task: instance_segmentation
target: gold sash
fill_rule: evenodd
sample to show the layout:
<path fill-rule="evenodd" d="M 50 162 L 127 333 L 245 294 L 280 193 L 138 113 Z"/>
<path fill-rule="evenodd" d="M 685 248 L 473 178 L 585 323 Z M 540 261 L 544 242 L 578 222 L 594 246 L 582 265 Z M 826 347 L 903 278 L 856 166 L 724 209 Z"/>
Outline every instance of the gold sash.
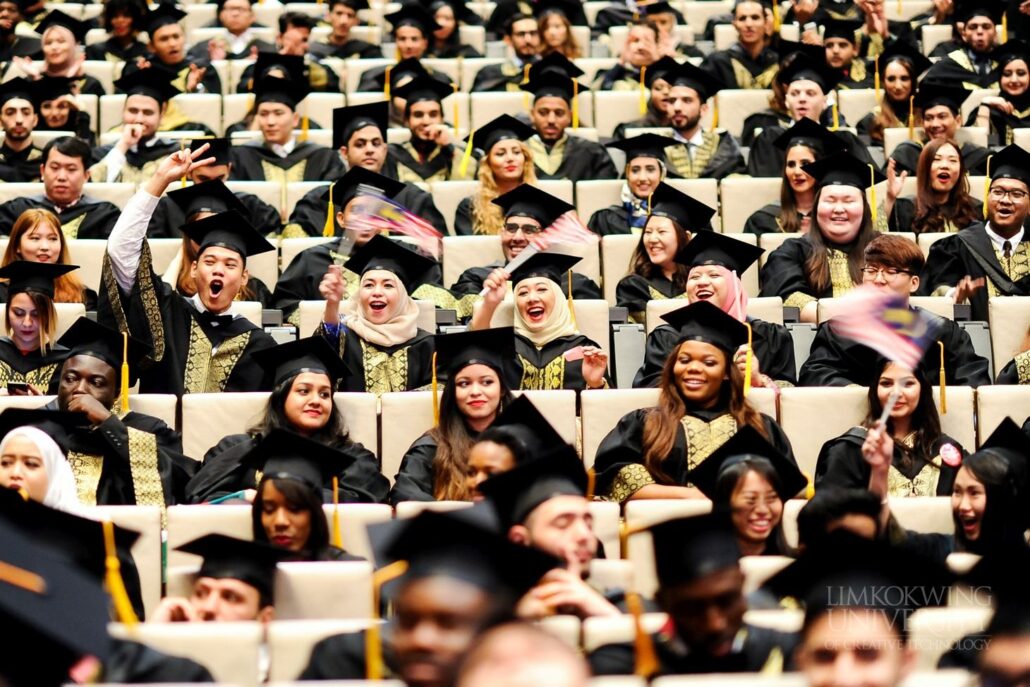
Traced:
<path fill-rule="evenodd" d="M 560 390 L 564 388 L 565 359 L 563 355 L 557 356 L 541 368 L 536 367 L 519 354 L 519 360 L 523 368 L 523 373 L 519 388 L 523 390 Z"/>
<path fill-rule="evenodd" d="M 546 174 L 552 176 L 556 174 L 563 161 L 565 148 L 568 137 L 566 132 L 553 146 L 549 152 L 538 134 L 530 138 L 526 142 L 532 153 L 533 160 L 534 164 Z"/>
<path fill-rule="evenodd" d="M 242 355 L 251 338 L 252 330 L 227 339 L 221 343 L 213 354 L 212 344 L 197 321 L 191 318 L 190 340 L 183 380 L 184 393 L 210 393 L 223 391 L 228 379 Z"/>
<path fill-rule="evenodd" d="M 707 422 L 700 418 L 687 415 L 680 419 L 686 436 L 687 452 L 687 471 L 693 470 L 717 449 L 734 435 L 737 430 L 737 423 L 731 414 L 727 413 Z"/>
<path fill-rule="evenodd" d="M 408 389 L 408 346 L 402 347 L 391 355 L 368 344 L 361 340 L 363 370 L 365 377 L 365 386 L 366 392 L 379 395 L 389 392 L 404 391 Z"/>

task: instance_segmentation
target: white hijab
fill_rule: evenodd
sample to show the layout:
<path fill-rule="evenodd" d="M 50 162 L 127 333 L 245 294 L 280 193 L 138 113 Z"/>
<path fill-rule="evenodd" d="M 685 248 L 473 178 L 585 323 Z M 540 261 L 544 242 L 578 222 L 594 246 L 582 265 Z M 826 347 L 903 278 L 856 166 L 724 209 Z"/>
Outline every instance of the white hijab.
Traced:
<path fill-rule="evenodd" d="M 0 453 L 2 453 L 11 437 L 23 436 L 36 445 L 42 457 L 47 475 L 48 485 L 43 504 L 55 509 L 72 513 L 79 513 L 83 508 L 77 497 L 77 488 L 73 472 L 63 452 L 49 435 L 36 427 L 25 426 L 13 429 L 0 442 Z"/>
<path fill-rule="evenodd" d="M 341 317 L 345 326 L 353 331 L 362 339 L 373 344 L 386 347 L 398 345 L 411 340 L 418 334 L 419 305 L 410 298 L 402 281 L 394 274 L 398 297 L 387 322 L 380 324 L 370 322 L 365 316 L 360 303 L 360 288 L 347 300 L 341 304 Z"/>
<path fill-rule="evenodd" d="M 528 339 L 536 346 L 540 348 L 558 338 L 578 334 L 567 300 L 557 283 L 547 277 L 540 277 L 553 295 L 554 305 L 547 317 L 542 323 L 534 324 L 525 321 L 517 304 L 515 308 L 514 327 L 516 333 Z M 515 284 L 516 293 L 519 284 Z"/>

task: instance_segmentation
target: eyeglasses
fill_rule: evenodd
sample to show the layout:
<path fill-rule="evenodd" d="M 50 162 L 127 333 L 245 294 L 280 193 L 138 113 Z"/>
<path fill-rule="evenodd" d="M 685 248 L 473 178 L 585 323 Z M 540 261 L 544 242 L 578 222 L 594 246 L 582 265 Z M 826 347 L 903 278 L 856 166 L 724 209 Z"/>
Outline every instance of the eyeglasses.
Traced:
<path fill-rule="evenodd" d="M 867 266 L 862 268 L 861 269 L 862 274 L 870 278 L 875 278 L 878 276 L 882 276 L 886 279 L 892 279 L 902 274 L 907 275 L 911 273 L 907 271 L 888 267 L 889 268 Z"/>
<path fill-rule="evenodd" d="M 1015 202 L 1022 201 L 1028 197 L 1028 192 L 1018 189 L 1013 189 L 991 188 L 988 193 L 992 199 L 999 200 L 1007 198 Z"/>
<path fill-rule="evenodd" d="M 540 234 L 544 229 L 538 225 L 511 223 L 507 223 L 502 227 L 506 233 L 514 235 L 521 230 L 526 236 Z"/>

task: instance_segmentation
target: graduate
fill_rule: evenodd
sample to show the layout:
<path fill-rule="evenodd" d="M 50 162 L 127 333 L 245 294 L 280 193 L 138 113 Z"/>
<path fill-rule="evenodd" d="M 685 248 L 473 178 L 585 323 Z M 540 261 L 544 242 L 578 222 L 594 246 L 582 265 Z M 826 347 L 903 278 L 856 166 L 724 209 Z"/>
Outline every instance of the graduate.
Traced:
<path fill-rule="evenodd" d="M 0 111 L 5 138 L 0 146 L 0 169 L 3 173 L 6 182 L 38 182 L 40 178 L 40 164 L 41 150 L 33 144 L 32 134 L 37 126 L 39 119 L 33 96 L 33 83 L 19 76 L 0 85 Z"/>
<path fill-rule="evenodd" d="M 688 474 L 745 425 L 753 427 L 779 451 L 793 459 L 789 440 L 774 419 L 758 412 L 744 397 L 744 375 L 732 361 L 732 356 L 747 340 L 747 331 L 744 325 L 711 303 L 694 303 L 675 312 L 677 318 L 672 322 L 679 332 L 676 347 L 665 363 L 659 385 L 660 394 L 657 406 L 633 411 L 624 416 L 600 444 L 595 461 L 598 494 L 621 503 L 631 499 L 650 498 L 701 498 L 701 492 L 689 483 Z"/>
<path fill-rule="evenodd" d="M 329 342 L 343 360 L 345 370 L 340 383 L 340 391 L 377 393 L 413 390 L 429 385 L 433 375 L 433 336 L 418 327 L 419 308 L 411 295 L 435 266 L 435 261 L 380 235 L 375 235 L 353 253 L 343 267 L 331 265 L 318 288 L 326 300 L 322 320 L 316 332 Z M 354 294 L 347 297 L 343 269 L 359 276 Z"/>
<path fill-rule="evenodd" d="M 989 96 L 983 99 L 975 111 L 971 112 L 966 124 L 970 126 L 984 127 L 989 129 L 989 142 L 993 145 L 1009 145 L 1013 143 L 1015 130 L 1030 127 L 1030 57 L 1030 48 L 1025 41 L 1011 40 L 995 49 L 995 58 L 998 62 L 998 84 L 1000 91 L 999 96 Z"/>
<path fill-rule="evenodd" d="M 231 147 L 232 178 L 237 180 L 258 181 L 273 181 L 282 184 L 299 181 L 318 181 L 337 177 L 343 172 L 343 165 L 336 151 L 306 141 L 303 129 L 299 137 L 294 132 L 307 112 L 301 104 L 311 90 L 306 81 L 288 80 L 266 75 L 258 80 L 254 86 L 256 115 L 262 135 L 262 139 Z"/>
<path fill-rule="evenodd" d="M 310 54 L 320 57 L 336 57 L 342 59 L 378 59 L 383 57 L 381 46 L 351 37 L 351 30 L 361 23 L 358 11 L 370 9 L 367 0 L 331 0 L 327 5 L 327 15 L 325 20 L 332 29 L 325 42 L 312 41 L 309 45 Z"/>
<path fill-rule="evenodd" d="M 930 81 L 929 72 L 915 94 L 914 106 L 922 117 L 915 122 L 922 125 L 928 139 L 954 141 L 961 123 L 960 116 L 962 104 L 970 94 L 969 90 L 949 82 Z M 895 169 L 899 173 L 906 171 L 910 174 L 917 173 L 919 156 L 924 143 L 914 140 L 908 140 L 899 144 L 889 156 L 895 163 Z M 987 149 L 967 141 L 961 145 L 960 152 L 964 164 L 970 175 L 986 174 L 986 166 L 989 153 Z"/>
<path fill-rule="evenodd" d="M 921 279 L 921 293 L 953 296 L 958 303 L 970 301 L 973 319 L 986 321 L 988 317 L 988 298 L 1001 295 L 1030 296 L 1030 239 L 1023 228 L 1030 206 L 1030 154 L 1013 144 L 991 158 L 991 178 L 987 192 L 987 223 L 977 223 L 936 243 L 931 247 Z"/>
<path fill-rule="evenodd" d="M 824 23 L 823 40 L 826 61 L 829 67 L 840 70 L 842 77 L 836 87 L 840 89 L 868 89 L 874 86 L 873 72 L 867 68 L 860 49 L 859 31 L 863 24 L 857 21 L 829 19 Z"/>
<path fill-rule="evenodd" d="M 423 4 L 412 3 L 404 5 L 397 11 L 383 17 L 390 23 L 392 36 L 397 47 L 395 58 L 396 62 L 412 62 L 416 64 L 426 55 L 433 33 L 441 28 L 429 13 Z M 376 92 L 389 93 L 393 86 L 398 85 L 393 81 L 398 75 L 394 73 L 405 68 L 400 64 L 387 66 L 373 67 L 362 72 L 357 88 L 357 92 Z M 442 74 L 432 77 L 446 79 Z M 388 80 L 391 88 L 387 88 Z M 359 63 L 355 68 L 361 68 Z"/>
<path fill-rule="evenodd" d="M 465 175 L 461 174 L 462 151 L 452 141 L 452 133 L 444 121 L 443 99 L 456 92 L 455 84 L 449 84 L 422 74 L 393 92 L 393 96 L 404 99 L 404 121 L 411 133 L 411 140 L 401 144 L 389 144 L 388 148 L 396 169 L 396 179 L 405 183 L 444 181 L 472 178 L 475 168 L 471 165 Z M 453 127 L 458 127 L 458 122 L 452 122 Z"/>
<path fill-rule="evenodd" d="M 736 0 L 733 10 L 733 24 L 738 36 L 737 42 L 726 50 L 712 52 L 702 63 L 701 68 L 711 73 L 728 88 L 743 89 L 759 89 L 770 88 L 779 68 L 779 57 L 775 49 L 766 43 L 766 5 L 758 0 Z"/>
<path fill-rule="evenodd" d="M 332 466 L 317 482 L 318 502 L 333 502 L 332 479 L 337 476 L 339 483 L 338 499 L 342 502 L 380 503 L 386 496 L 388 482 L 379 472 L 377 459 L 368 449 L 350 439 L 342 415 L 333 402 L 333 393 L 345 370 L 342 362 L 331 347 L 320 337 L 309 337 L 264 350 L 255 356 L 257 362 L 273 378 L 273 390 L 261 419 L 246 434 L 232 434 L 224 437 L 205 454 L 202 467 L 187 487 L 190 503 L 200 503 L 239 493 L 239 500 L 254 502 L 263 475 L 273 474 L 265 466 L 266 462 L 288 458 L 294 451 L 289 442 L 318 457 L 321 463 Z"/>
<path fill-rule="evenodd" d="M 649 639 L 657 659 L 656 675 L 757 672 L 776 674 L 786 670 L 796 638 L 791 634 L 749 624 L 743 619 L 748 605 L 744 592 L 744 575 L 740 567 L 741 553 L 728 515 L 719 513 L 668 520 L 651 527 L 658 583 L 656 599 L 661 610 L 671 615 L 669 624 Z M 634 643 L 603 645 L 588 656 L 594 675 L 634 675 L 636 652 Z"/>
<path fill-rule="evenodd" d="M 128 389 L 136 381 L 139 365 L 148 352 L 145 345 L 82 317 L 59 340 L 68 349 L 67 358 L 61 366 L 56 398 L 43 408 L 49 410 L 84 414 L 84 421 L 65 431 L 67 455 L 74 473 L 79 501 L 87 505 L 172 505 L 185 502 L 185 486 L 199 466 L 196 461 L 183 455 L 181 436 L 159 418 L 126 409 Z"/>
<path fill-rule="evenodd" d="M 700 232 L 691 241 L 681 255 L 680 262 L 688 268 L 685 297 L 688 302 L 708 301 L 735 319 L 748 324 L 752 335 L 752 352 L 751 359 L 752 385 L 766 387 L 791 386 L 797 381 L 793 343 L 788 330 L 783 326 L 747 316 L 747 297 L 740 276 L 758 260 L 763 250 L 717 232 Z M 659 385 L 663 368 L 680 335 L 674 323 L 679 319 L 678 311 L 672 311 L 661 318 L 667 323 L 655 327 L 647 337 L 643 364 L 633 379 L 633 387 L 655 387 Z M 746 346 L 734 351 L 734 362 L 743 373 L 746 362 Z"/>
<path fill-rule="evenodd" d="M 468 7 L 465 0 L 433 0 L 427 3 L 427 9 L 432 13 L 434 20 L 440 28 L 433 32 L 433 36 L 426 54 L 431 57 L 439 59 L 478 58 L 483 57 L 475 48 L 461 42 L 460 26 L 480 26 L 483 22 L 479 15 Z"/>
<path fill-rule="evenodd" d="M 103 86 L 97 78 L 83 72 L 78 65 L 81 53 L 79 46 L 85 45 L 86 35 L 91 27 L 90 23 L 74 18 L 59 10 L 51 10 L 34 29 L 42 38 L 44 63 L 38 67 L 34 65 L 23 70 L 30 74 L 31 78 L 71 76 L 77 94 L 102 96 L 107 94 Z"/>
<path fill-rule="evenodd" d="M 518 92 L 526 79 L 526 70 L 539 59 L 540 45 L 539 24 L 537 18 L 530 13 L 523 14 L 520 8 L 504 20 L 502 40 L 505 44 L 505 61 L 499 64 L 490 64 L 483 67 L 477 72 L 471 88 L 471 92 L 494 92 L 499 91 Z"/>
<path fill-rule="evenodd" d="M 872 145 L 883 145 L 884 128 L 907 127 L 910 116 L 914 118 L 916 113 L 912 111 L 910 97 L 915 93 L 919 77 L 933 64 L 917 48 L 906 41 L 899 40 L 886 47 L 878 60 L 880 81 L 883 89 L 880 101 L 871 111 L 860 119 L 856 125 L 857 132 L 861 138 L 868 137 Z"/>
<path fill-rule="evenodd" d="M 153 67 L 168 72 L 175 88 L 181 92 L 218 94 L 222 92 L 222 86 L 218 72 L 213 66 L 198 64 L 190 60 L 187 54 L 185 42 L 186 32 L 181 22 L 188 14 L 172 3 L 164 2 L 148 12 L 144 17 L 143 26 L 149 37 L 147 61 Z M 138 62 L 127 62 L 123 71 L 123 77 L 131 74 L 140 69 Z"/>
<path fill-rule="evenodd" d="M 649 204 L 652 194 L 668 174 L 668 150 L 679 145 L 675 139 L 650 133 L 646 133 L 627 139 L 613 141 L 607 146 L 625 152 L 625 163 L 623 175 L 625 182 L 620 193 L 620 202 L 597 211 L 589 218 L 588 227 L 600 236 L 636 233 L 641 231 L 649 215 Z"/>
<path fill-rule="evenodd" d="M 39 118 L 35 131 L 40 132 L 73 132 L 75 136 L 85 142 L 92 148 L 96 142 L 96 134 L 93 129 L 91 114 L 80 108 L 75 92 L 74 80 L 63 76 L 58 77 L 44 76 L 33 83 L 33 102 Z"/>
<path fill-rule="evenodd" d="M 608 91 L 633 91 L 639 88 L 641 83 L 646 81 L 646 71 L 659 57 L 660 30 L 656 23 L 640 17 L 635 17 L 627 22 L 628 31 L 617 63 L 611 68 L 598 73 L 595 79 L 597 89 Z M 599 22 L 595 22 L 595 30 Z"/>
<path fill-rule="evenodd" d="M 619 140 L 627 138 L 627 129 L 669 127 L 669 118 L 666 109 L 666 99 L 670 83 L 665 78 L 666 73 L 678 67 L 678 62 L 670 56 L 662 56 L 648 67 L 644 76 L 644 84 L 649 93 L 646 110 L 644 114 L 636 119 L 622 122 L 615 127 L 613 138 Z"/>
<path fill-rule="evenodd" d="M 57 216 L 45 210 L 31 208 L 24 211 L 13 224 L 2 262 L 5 267 L 15 261 L 23 260 L 28 262 L 67 265 L 74 262 L 69 251 L 66 237 L 62 231 Z M 83 285 L 79 276 L 69 272 L 58 277 L 53 281 L 54 303 L 83 303 L 88 311 L 96 311 L 97 293 Z M 0 282 L 0 302 L 9 302 L 7 284 Z"/>
<path fill-rule="evenodd" d="M 957 87 L 973 90 L 982 89 L 992 89 L 997 87 L 997 64 L 994 53 L 1003 14 L 1007 11 L 1004 4 L 989 0 L 985 2 L 974 2 L 967 0 L 959 4 L 954 14 L 955 22 L 962 22 L 962 46 L 948 53 L 927 72 L 926 78 L 932 81 L 953 84 Z"/>
<path fill-rule="evenodd" d="M 137 38 L 143 29 L 144 15 L 147 8 L 134 0 L 113 0 L 104 3 L 100 26 L 108 31 L 109 36 L 106 40 L 85 46 L 86 60 L 131 63 L 146 55 L 148 47 Z"/>
<path fill-rule="evenodd" d="M 98 316 L 101 323 L 110 323 L 152 347 L 140 379 L 140 393 L 198 393 L 222 391 L 256 391 L 270 388 L 263 371 L 252 358 L 256 351 L 274 346 L 274 339 L 244 317 L 230 312 L 233 301 L 246 281 L 246 257 L 275 249 L 242 216 L 230 210 L 184 226 L 183 232 L 198 244 L 198 259 L 193 273 L 198 292 L 189 300 L 180 295 L 155 273 L 145 233 L 155 207 L 167 187 L 194 168 L 210 165 L 214 158 L 204 158 L 206 146 L 193 151 L 177 151 L 160 163 L 154 174 L 127 204 L 108 241 Z"/>

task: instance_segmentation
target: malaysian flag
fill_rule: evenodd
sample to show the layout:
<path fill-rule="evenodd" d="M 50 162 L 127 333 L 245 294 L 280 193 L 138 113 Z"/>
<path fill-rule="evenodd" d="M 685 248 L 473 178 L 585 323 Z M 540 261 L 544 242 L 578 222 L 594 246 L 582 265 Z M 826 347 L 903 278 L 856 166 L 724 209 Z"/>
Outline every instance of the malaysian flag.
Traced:
<path fill-rule="evenodd" d="M 378 190 L 362 185 L 358 187 L 360 200 L 348 221 L 348 228 L 359 231 L 370 229 L 380 233 L 395 234 L 409 237 L 415 241 L 419 247 L 438 260 L 440 255 L 442 234 L 426 221 L 395 201 L 384 196 Z"/>
<path fill-rule="evenodd" d="M 910 308 L 906 299 L 895 294 L 886 293 L 872 286 L 859 286 L 841 299 L 842 313 L 830 319 L 830 326 L 836 334 L 865 345 L 891 360 L 911 369 L 916 369 L 926 350 L 937 338 L 939 325 L 930 314 L 922 310 Z"/>

